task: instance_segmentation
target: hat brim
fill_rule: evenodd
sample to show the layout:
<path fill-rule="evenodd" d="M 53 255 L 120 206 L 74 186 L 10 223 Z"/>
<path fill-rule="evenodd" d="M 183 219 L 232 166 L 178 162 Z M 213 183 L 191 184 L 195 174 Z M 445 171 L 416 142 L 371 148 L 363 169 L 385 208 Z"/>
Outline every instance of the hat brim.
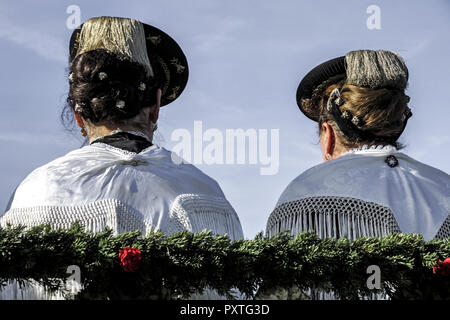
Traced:
<path fill-rule="evenodd" d="M 185 88 L 188 80 L 189 72 L 187 60 L 182 50 L 174 39 L 161 30 L 148 24 L 142 23 L 143 24 L 146 41 L 147 53 L 155 76 L 160 80 L 162 93 L 161 102 L 162 107 L 176 100 L 181 94 Z M 76 55 L 78 49 L 77 44 L 81 31 L 82 25 L 73 31 L 70 41 L 69 50 L 69 57 L 71 63 Z"/>
<path fill-rule="evenodd" d="M 306 116 L 312 120 L 317 122 L 318 120 L 317 116 L 318 112 L 312 112 L 307 110 L 303 107 L 302 100 L 311 98 L 314 91 L 316 87 L 317 87 L 325 81 L 333 77 L 346 74 L 345 56 L 341 56 L 327 61 L 319 65 L 314 68 L 304 76 L 299 85 L 297 89 L 296 97 L 297 103 L 300 109 Z"/>

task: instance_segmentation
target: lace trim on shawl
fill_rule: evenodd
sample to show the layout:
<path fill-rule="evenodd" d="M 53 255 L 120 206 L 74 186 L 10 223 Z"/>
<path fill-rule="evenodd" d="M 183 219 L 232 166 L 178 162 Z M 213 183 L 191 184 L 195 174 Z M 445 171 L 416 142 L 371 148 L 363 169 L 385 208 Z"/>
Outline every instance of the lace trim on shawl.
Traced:
<path fill-rule="evenodd" d="M 202 194 L 182 194 L 177 197 L 173 203 L 171 209 L 169 222 L 166 228 L 168 234 L 175 233 L 184 230 L 188 230 L 195 233 L 205 230 L 212 230 L 214 234 L 227 234 L 232 241 L 244 238 L 239 218 L 231 205 L 226 199 Z M 221 300 L 227 298 L 219 295 L 215 290 L 207 289 L 203 293 L 197 292 L 188 298 L 194 300 L 200 299 L 201 300 L 208 299 Z M 237 290 L 233 290 L 233 295 L 238 299 L 243 299 L 242 294 Z"/>
<path fill-rule="evenodd" d="M 320 238 L 333 237 L 335 238 L 344 237 L 354 240 L 360 237 L 367 237 L 369 236 L 380 237 L 401 231 L 390 209 L 372 202 L 368 202 L 358 199 L 346 197 L 328 196 L 321 196 L 319 197 L 312 197 L 281 204 L 272 212 L 267 222 L 266 233 L 269 237 L 273 236 L 283 231 L 288 230 L 293 236 L 304 231 L 313 230 L 317 233 Z"/>
<path fill-rule="evenodd" d="M 446 219 L 443 223 L 436 235 L 435 238 L 436 239 L 445 239 L 450 238 L 450 215 L 448 215 Z"/>
<path fill-rule="evenodd" d="M 29 227 L 47 223 L 56 228 L 69 228 L 73 222 L 78 221 L 89 231 L 100 232 L 107 226 L 113 229 L 115 234 L 131 231 L 140 231 L 144 234 L 152 229 L 151 222 L 144 220 L 140 214 L 115 199 L 108 199 L 81 206 L 43 206 L 31 208 L 12 209 L 0 218 L 0 226 L 5 226 L 9 223 L 13 225 L 25 225 Z M 169 221 L 165 228 L 161 228 L 165 233 L 170 234 L 184 230 L 199 232 L 205 229 L 212 230 L 216 234 L 228 234 L 232 240 L 242 239 L 243 235 L 239 219 L 235 211 L 226 199 L 206 195 L 184 194 L 177 197 L 173 203 Z M 12 280 L 10 284 L 0 291 L 0 300 L 5 299 L 45 300 L 62 299 L 66 298 L 61 291 L 51 294 L 46 293 L 43 287 L 33 284 L 21 289 L 16 281 Z M 213 290 L 207 290 L 203 293 L 198 293 L 192 296 L 191 299 L 224 299 Z"/>
<path fill-rule="evenodd" d="M 49 224 L 54 228 L 60 228 L 65 229 L 70 227 L 73 223 L 77 221 L 87 230 L 95 233 L 104 231 L 107 226 L 112 229 L 114 234 L 124 233 L 130 231 L 139 231 L 144 234 L 149 231 L 152 227 L 150 222 L 143 220 L 142 215 L 126 205 L 115 199 L 105 199 L 84 205 L 72 206 L 40 206 L 28 208 L 18 208 L 10 210 L 0 217 L 0 226 L 5 227 L 9 224 L 13 226 L 23 225 L 29 228 L 43 224 Z M 58 291 L 52 294 L 45 291 L 45 288 L 32 281 L 26 287 L 20 288 L 19 283 L 15 280 L 11 280 L 0 292 L 0 300 L 59 300 L 67 298 L 67 293 L 62 291 Z"/>
<path fill-rule="evenodd" d="M 239 219 L 235 211 L 226 199 L 219 197 L 214 197 L 202 194 L 182 194 L 177 197 L 172 204 L 168 226 L 166 228 L 168 235 L 179 231 L 186 230 L 196 233 L 205 230 L 212 230 L 214 234 L 228 234 L 231 240 L 243 239 L 243 235 Z"/>
<path fill-rule="evenodd" d="M 43 224 L 49 224 L 55 228 L 68 228 L 75 222 L 79 222 L 88 231 L 95 232 L 102 232 L 107 227 L 111 228 L 116 234 L 132 231 L 139 231 L 144 234 L 151 228 L 150 223 L 144 220 L 142 215 L 120 201 L 115 199 L 105 199 L 83 205 L 71 206 L 41 206 L 26 208 L 15 208 L 8 211 L 0 219 L 0 226 L 4 227 L 8 224 L 15 226 L 22 225 L 29 227 L 37 226 Z"/>
<path fill-rule="evenodd" d="M 266 230 L 266 235 L 270 237 L 274 236 L 280 232 L 287 230 L 292 235 L 296 235 L 304 231 L 314 230 L 320 238 L 335 237 L 333 238 L 346 237 L 353 241 L 359 237 L 372 236 L 379 237 L 394 233 L 400 232 L 398 225 L 390 209 L 372 202 L 368 202 L 353 198 L 346 197 L 326 196 L 320 197 L 312 197 L 281 204 L 272 212 L 268 220 Z M 319 289 L 309 289 L 304 293 L 308 299 L 317 300 L 336 300 L 336 295 L 332 292 L 327 293 Z M 376 300 L 385 300 L 389 298 L 381 293 L 367 297 L 360 297 L 361 299 Z M 268 297 L 263 295 L 263 299 Z M 296 290 L 295 287 L 290 290 Z"/>
<path fill-rule="evenodd" d="M 16 280 L 10 280 L 7 285 L 0 289 L 0 300 L 63 300 L 69 296 L 70 294 L 64 291 L 59 291 L 52 293 L 47 292 L 43 286 L 39 285 L 33 280 L 25 284 L 25 286 L 21 288 L 19 284 Z"/>

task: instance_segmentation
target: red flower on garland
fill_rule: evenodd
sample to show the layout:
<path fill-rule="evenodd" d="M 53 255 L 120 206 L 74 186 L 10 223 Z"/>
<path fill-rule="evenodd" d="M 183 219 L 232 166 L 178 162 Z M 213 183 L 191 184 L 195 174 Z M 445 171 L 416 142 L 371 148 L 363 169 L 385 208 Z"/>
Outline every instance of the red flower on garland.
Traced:
<path fill-rule="evenodd" d="M 438 261 L 436 266 L 434 267 L 433 268 L 433 272 L 434 274 L 438 274 L 446 276 L 450 276 L 450 257 L 448 257 L 442 261 Z"/>
<path fill-rule="evenodd" d="M 142 259 L 142 255 L 140 250 L 136 248 L 125 247 L 124 249 L 120 249 L 119 252 L 119 258 L 121 262 L 121 265 L 124 271 L 129 272 L 134 272 L 138 270 Z"/>

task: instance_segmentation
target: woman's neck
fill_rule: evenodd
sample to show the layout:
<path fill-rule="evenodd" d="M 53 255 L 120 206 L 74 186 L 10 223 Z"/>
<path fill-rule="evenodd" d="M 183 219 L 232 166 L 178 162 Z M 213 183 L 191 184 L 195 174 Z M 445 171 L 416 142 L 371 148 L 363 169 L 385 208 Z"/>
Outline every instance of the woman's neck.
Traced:
<path fill-rule="evenodd" d="M 102 138 L 106 136 L 114 134 L 118 132 L 138 132 L 146 136 L 149 141 L 152 142 L 153 132 L 148 133 L 151 130 L 144 130 L 133 127 L 125 126 L 113 127 L 102 125 L 98 126 L 88 126 L 86 129 L 88 134 L 89 142 L 91 143 L 95 140 Z"/>

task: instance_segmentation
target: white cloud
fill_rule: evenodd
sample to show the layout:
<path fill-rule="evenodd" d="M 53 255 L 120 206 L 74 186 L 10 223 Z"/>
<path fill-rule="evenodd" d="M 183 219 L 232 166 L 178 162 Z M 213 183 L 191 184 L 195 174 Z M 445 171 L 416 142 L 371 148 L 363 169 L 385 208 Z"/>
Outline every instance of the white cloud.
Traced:
<path fill-rule="evenodd" d="M 67 60 L 66 49 L 63 42 L 54 36 L 38 29 L 27 27 L 14 23 L 4 16 L 0 16 L 0 38 L 21 46 L 34 52 L 38 55 L 44 58 L 66 64 Z"/>

